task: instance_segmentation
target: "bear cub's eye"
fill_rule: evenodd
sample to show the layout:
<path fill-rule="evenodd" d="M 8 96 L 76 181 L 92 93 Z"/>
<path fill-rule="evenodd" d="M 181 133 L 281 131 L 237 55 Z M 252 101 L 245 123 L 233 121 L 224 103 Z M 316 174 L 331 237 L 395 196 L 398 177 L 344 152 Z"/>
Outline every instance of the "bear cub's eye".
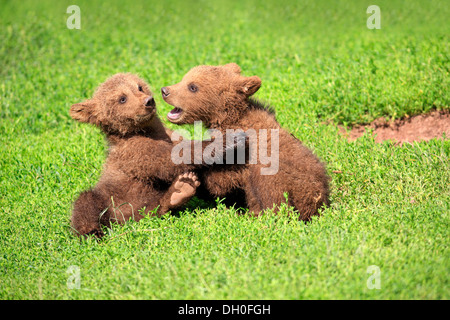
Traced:
<path fill-rule="evenodd" d="M 198 91 L 198 87 L 194 84 L 190 84 L 189 83 L 188 88 L 191 92 L 196 92 Z"/>
<path fill-rule="evenodd" d="M 142 86 L 139 85 L 138 88 L 139 91 L 143 92 L 143 90 Z"/>
<path fill-rule="evenodd" d="M 126 96 L 121 96 L 123 97 L 120 97 L 119 101 L 122 105 L 123 104 L 127 101 L 127 97 Z"/>

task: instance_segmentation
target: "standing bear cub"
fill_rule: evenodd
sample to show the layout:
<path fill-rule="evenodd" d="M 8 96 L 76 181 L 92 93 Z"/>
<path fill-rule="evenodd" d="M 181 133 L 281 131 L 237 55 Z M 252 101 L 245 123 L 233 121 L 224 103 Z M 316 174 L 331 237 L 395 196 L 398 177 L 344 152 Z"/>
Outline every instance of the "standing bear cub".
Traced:
<path fill-rule="evenodd" d="M 233 198 L 237 204 L 246 206 L 255 214 L 260 214 L 262 210 L 278 206 L 285 201 L 284 193 L 288 192 L 288 204 L 298 210 L 301 219 L 307 221 L 314 215 L 318 215 L 318 209 L 324 205 L 329 205 L 329 180 L 324 166 L 314 154 L 290 133 L 280 127 L 273 112 L 267 107 L 250 97 L 261 87 L 261 80 L 258 76 L 242 77 L 240 68 L 235 62 L 222 66 L 198 66 L 190 70 L 183 78 L 181 82 L 161 89 L 164 100 L 175 108 L 166 115 L 171 123 L 180 124 L 193 123 L 200 120 L 207 128 L 219 130 L 224 134 L 228 130 L 242 130 L 250 137 L 250 154 L 254 155 L 258 148 L 260 153 L 258 161 L 248 161 L 230 165 L 217 165 L 203 170 L 199 178 L 207 192 L 215 197 Z M 263 174 L 263 170 L 268 168 L 267 161 L 261 161 L 261 150 L 278 156 L 278 170 Z M 242 199 L 243 203 L 238 202 Z"/>
<path fill-rule="evenodd" d="M 165 128 L 156 114 L 155 101 L 146 83 L 133 74 L 116 74 L 99 86 L 92 99 L 71 106 L 70 114 L 73 119 L 98 126 L 106 136 L 109 144 L 108 154 L 100 180 L 93 189 L 81 193 L 74 204 L 71 222 L 72 226 L 79 235 L 93 234 L 99 237 L 103 235 L 101 225 L 109 226 L 112 222 L 123 223 L 129 219 L 139 220 L 144 216 L 138 211 L 145 207 L 146 214 L 158 207 L 156 214 L 161 215 L 186 203 L 195 193 L 196 189 L 200 184 L 193 170 L 205 165 L 196 160 L 197 165 L 175 164 L 171 159 L 172 148 L 171 131 Z M 210 142 L 203 141 L 201 148 L 205 148 Z"/>

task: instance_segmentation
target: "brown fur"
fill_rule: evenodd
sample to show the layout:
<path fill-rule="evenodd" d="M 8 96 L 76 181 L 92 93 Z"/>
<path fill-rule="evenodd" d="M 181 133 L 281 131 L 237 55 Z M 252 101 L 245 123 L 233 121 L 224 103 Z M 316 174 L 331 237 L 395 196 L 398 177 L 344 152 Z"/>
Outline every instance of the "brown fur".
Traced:
<path fill-rule="evenodd" d="M 250 211 L 259 214 L 263 210 L 285 202 L 284 193 L 288 193 L 289 204 L 299 211 L 302 220 L 310 220 L 311 215 L 317 215 L 319 207 L 329 204 L 329 180 L 324 166 L 315 155 L 290 133 L 281 128 L 275 117 L 274 112 L 267 106 L 250 98 L 261 86 L 261 80 L 257 76 L 247 77 L 242 76 L 240 68 L 237 64 L 232 63 L 222 66 L 199 66 L 192 69 L 185 75 L 180 83 L 167 87 L 162 88 L 163 97 L 165 101 L 182 111 L 179 119 L 168 119 L 177 124 L 192 123 L 200 120 L 209 128 L 218 129 L 224 133 L 227 129 L 241 129 L 245 131 L 249 129 L 279 129 L 279 172 L 273 175 L 260 175 L 260 169 L 265 166 L 260 163 L 254 164 L 241 164 L 215 166 L 204 170 L 201 178 L 203 185 L 212 196 L 227 197 L 243 196 Z M 268 149 L 270 150 L 271 137 L 268 133 Z M 260 142 L 258 137 L 258 146 Z"/>
<path fill-rule="evenodd" d="M 191 198 L 199 184 L 196 175 L 188 172 L 204 165 L 175 165 L 171 159 L 172 143 L 170 136 L 172 132 L 164 127 L 156 114 L 156 109 L 152 94 L 144 81 L 131 74 L 116 74 L 99 87 L 92 98 L 72 106 L 69 111 L 72 118 L 79 121 L 93 124 L 101 128 L 107 138 L 109 145 L 108 154 L 100 180 L 92 190 L 82 192 L 74 204 L 71 222 L 73 227 L 79 235 L 94 234 L 102 237 L 101 225 L 109 226 L 111 222 L 123 223 L 131 218 L 138 220 L 144 216 L 137 211 L 144 207 L 146 214 L 157 207 L 157 214 L 161 215 L 185 203 Z M 204 149 L 210 141 L 201 145 Z"/>

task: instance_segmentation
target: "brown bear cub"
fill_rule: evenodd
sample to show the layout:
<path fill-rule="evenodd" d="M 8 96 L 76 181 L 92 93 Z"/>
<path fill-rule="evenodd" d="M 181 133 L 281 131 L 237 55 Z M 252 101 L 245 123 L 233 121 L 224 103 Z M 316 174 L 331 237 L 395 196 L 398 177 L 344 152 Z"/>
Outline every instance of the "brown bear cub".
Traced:
<path fill-rule="evenodd" d="M 92 99 L 71 106 L 70 114 L 73 119 L 98 126 L 105 134 L 109 144 L 108 154 L 100 180 L 94 188 L 80 194 L 74 205 L 71 221 L 72 226 L 79 235 L 93 234 L 99 237 L 103 235 L 101 225 L 110 226 L 111 222 L 123 223 L 129 219 L 140 220 L 143 216 L 139 210 L 145 207 L 146 215 L 158 207 L 156 214 L 161 215 L 186 203 L 195 193 L 196 189 L 200 184 L 193 170 L 205 164 L 196 165 L 174 164 L 171 158 L 173 143 L 170 136 L 172 132 L 165 128 L 156 114 L 156 106 L 150 90 L 144 81 L 132 74 L 116 74 L 99 86 Z"/>
<path fill-rule="evenodd" d="M 261 86 L 261 80 L 258 76 L 246 77 L 242 76 L 240 67 L 235 62 L 222 66 L 198 66 L 190 70 L 183 78 L 181 82 L 161 89 L 164 100 L 175 108 L 166 116 L 172 123 L 179 124 L 193 123 L 195 121 L 202 121 L 207 128 L 219 130 L 223 133 L 241 129 L 250 137 L 250 158 L 259 147 L 259 158 L 255 161 L 245 161 L 240 164 L 217 165 L 204 169 L 200 176 L 203 186 L 213 197 L 233 197 L 240 206 L 238 199 L 245 199 L 244 205 L 255 214 L 260 214 L 262 210 L 275 207 L 286 201 L 283 193 L 288 193 L 288 204 L 298 210 L 301 219 L 307 221 L 314 215 L 318 215 L 318 209 L 324 205 L 329 205 L 329 180 L 324 166 L 313 153 L 292 135 L 281 127 L 270 109 L 254 99 L 250 98 Z M 274 155 L 271 159 L 278 161 L 276 170 L 269 171 L 267 158 L 264 162 L 262 156 L 268 153 Z"/>

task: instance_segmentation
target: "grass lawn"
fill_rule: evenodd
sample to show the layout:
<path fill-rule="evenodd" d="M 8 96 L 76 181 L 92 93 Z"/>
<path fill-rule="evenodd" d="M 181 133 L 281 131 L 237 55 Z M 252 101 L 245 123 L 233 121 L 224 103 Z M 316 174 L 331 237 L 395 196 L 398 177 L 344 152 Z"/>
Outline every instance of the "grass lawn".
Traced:
<path fill-rule="evenodd" d="M 0 299 L 449 299 L 450 143 L 448 139 L 395 146 L 390 141 L 377 145 L 369 134 L 353 143 L 338 134 L 338 124 L 346 126 L 369 122 L 377 117 L 396 118 L 436 109 L 448 109 L 450 104 L 449 56 L 450 12 L 447 1 L 236 1 L 228 2 L 200 1 L 190 4 L 185 1 L 133 1 L 126 5 L 116 1 L 75 1 L 81 10 L 81 31 L 66 28 L 67 8 L 74 1 L 10 1 L 0 0 Z M 152 217 L 109 229 L 103 241 L 91 239 L 81 241 L 72 234 L 69 224 L 72 203 L 79 193 L 95 184 L 101 172 L 107 146 L 98 128 L 74 122 L 67 114 L 70 106 L 91 96 L 96 86 L 115 72 L 135 72 L 150 83 L 154 91 L 159 114 L 169 128 L 177 128 L 165 120 L 165 115 L 172 107 L 164 103 L 159 93 L 160 87 L 178 82 L 191 67 L 200 64 L 223 64 L 237 62 L 245 75 L 259 75 L 264 83 L 256 96 L 273 105 L 280 123 L 311 148 L 325 162 L 332 181 L 332 206 L 307 225 L 288 217 L 287 209 L 277 216 L 269 213 L 259 218 L 237 215 L 233 208 L 225 208 L 219 201 L 209 208 L 195 200 L 179 215 L 168 215 L 161 219 Z M 368 30 L 366 7 L 376 3 L 381 8 L 381 29 Z M 78 270 L 81 279 L 79 289 L 70 289 L 74 277 L 70 270 Z M 372 283 L 378 283 L 381 289 L 370 289 Z M 370 265 L 380 272 L 374 275 Z"/>

